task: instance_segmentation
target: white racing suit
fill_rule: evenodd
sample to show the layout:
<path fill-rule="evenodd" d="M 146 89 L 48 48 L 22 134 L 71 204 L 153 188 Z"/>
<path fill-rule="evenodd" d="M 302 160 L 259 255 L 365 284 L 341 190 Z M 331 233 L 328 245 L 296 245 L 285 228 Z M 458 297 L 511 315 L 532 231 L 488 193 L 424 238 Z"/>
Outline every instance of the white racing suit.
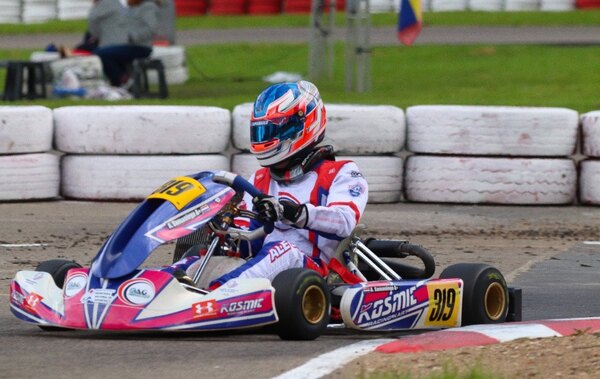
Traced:
<path fill-rule="evenodd" d="M 298 229 L 279 221 L 275 223 L 273 232 L 266 236 L 262 244 L 253 244 L 254 256 L 238 268 L 218 278 L 211 283 L 210 289 L 216 288 L 230 279 L 260 277 L 272 280 L 278 273 L 290 268 L 304 267 L 315 270 L 324 276 L 328 274 L 328 265 L 340 242 L 351 234 L 363 214 L 368 198 L 368 185 L 355 163 L 351 161 L 334 161 L 324 160 L 300 178 L 290 183 L 277 182 L 271 178 L 269 170 L 264 167 L 251 176 L 249 181 L 264 193 L 279 199 L 287 199 L 299 204 L 306 204 L 308 213 L 308 221 L 304 229 Z M 245 204 L 252 204 L 252 197 L 246 193 L 244 200 Z M 259 225 L 249 225 L 252 230 Z"/>

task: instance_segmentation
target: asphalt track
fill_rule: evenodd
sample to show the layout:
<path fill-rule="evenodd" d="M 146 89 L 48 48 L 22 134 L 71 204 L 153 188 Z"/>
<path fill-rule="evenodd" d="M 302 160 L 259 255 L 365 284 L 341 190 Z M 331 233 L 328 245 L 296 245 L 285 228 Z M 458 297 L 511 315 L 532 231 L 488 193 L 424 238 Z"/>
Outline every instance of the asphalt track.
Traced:
<path fill-rule="evenodd" d="M 13 378 L 61 377 L 66 378 L 119 376 L 137 378 L 173 377 L 230 378 L 271 378 L 288 372 L 323 354 L 377 339 L 394 339 L 414 333 L 364 333 L 341 330 L 331 330 L 314 342 L 287 342 L 265 332 L 223 333 L 153 333 L 45 332 L 18 320 L 9 312 L 7 283 L 17 269 L 29 269 L 41 260 L 58 257 L 74 258 L 86 265 L 98 248 L 98 244 L 135 205 L 128 203 L 35 202 L 0 204 L 0 259 L 3 263 L 0 296 L 0 377 Z M 495 246 L 492 252 L 482 252 L 477 259 L 510 269 L 510 284 L 522 286 L 524 293 L 524 320 L 600 316 L 600 300 L 597 294 L 600 281 L 600 245 L 582 243 L 599 235 L 598 230 L 587 226 L 600 224 L 600 209 L 588 207 L 503 207 L 394 204 L 368 207 L 365 221 L 372 230 L 386 236 L 424 233 L 425 247 L 439 239 L 450 254 L 441 256 L 442 263 L 456 256 L 472 256 L 474 252 L 460 249 L 477 241 Z M 556 229 L 580 223 L 582 228 L 569 234 L 565 232 L 566 250 L 556 246 L 561 239 L 528 241 L 526 251 L 522 251 L 513 235 L 526 236 L 531 233 L 547 233 L 550 238 Z M 41 247 L 6 247 L 30 242 Z M 530 251 L 545 253 L 536 257 L 530 256 Z M 471 234 L 485 233 L 473 240 Z M 509 258 L 515 261 L 508 265 Z"/>

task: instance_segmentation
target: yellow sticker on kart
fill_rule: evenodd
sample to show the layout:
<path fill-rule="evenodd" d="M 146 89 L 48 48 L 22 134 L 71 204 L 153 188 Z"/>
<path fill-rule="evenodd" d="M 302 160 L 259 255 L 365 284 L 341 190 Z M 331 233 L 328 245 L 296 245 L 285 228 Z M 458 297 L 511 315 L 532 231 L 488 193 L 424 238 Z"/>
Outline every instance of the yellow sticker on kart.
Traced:
<path fill-rule="evenodd" d="M 427 287 L 429 298 L 429 304 L 427 317 L 425 321 L 425 326 L 436 327 L 450 327 L 459 326 L 460 320 L 459 316 L 461 311 L 462 301 L 462 280 L 443 280 L 428 282 Z"/>
<path fill-rule="evenodd" d="M 206 188 L 196 180 L 189 177 L 176 177 L 166 183 L 146 198 L 151 199 L 153 198 L 166 200 L 170 202 L 179 210 L 180 210 L 192 201 L 192 200 L 206 192 Z"/>

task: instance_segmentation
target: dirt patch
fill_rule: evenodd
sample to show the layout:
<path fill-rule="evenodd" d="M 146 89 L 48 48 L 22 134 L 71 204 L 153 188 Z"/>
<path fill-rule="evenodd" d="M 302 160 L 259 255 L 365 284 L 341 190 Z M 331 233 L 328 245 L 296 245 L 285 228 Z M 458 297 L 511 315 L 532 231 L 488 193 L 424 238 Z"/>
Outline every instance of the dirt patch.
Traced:
<path fill-rule="evenodd" d="M 448 377 L 469 377 L 473 374 L 479 374 L 479 377 L 502 378 L 600 378 L 600 333 L 598 334 L 584 334 L 568 337 L 558 337 L 535 339 L 524 339 L 481 347 L 468 347 L 436 352 L 390 354 L 374 353 L 352 362 L 328 377 L 335 378 L 344 378 L 363 377 L 367 378 L 388 377 L 413 378 Z"/>

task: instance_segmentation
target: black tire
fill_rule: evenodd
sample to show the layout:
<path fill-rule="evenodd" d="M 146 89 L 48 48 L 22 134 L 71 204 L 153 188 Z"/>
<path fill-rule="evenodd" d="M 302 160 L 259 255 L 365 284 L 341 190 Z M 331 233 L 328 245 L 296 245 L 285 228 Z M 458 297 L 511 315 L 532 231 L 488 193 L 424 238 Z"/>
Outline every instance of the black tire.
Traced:
<path fill-rule="evenodd" d="M 59 288 L 63 289 L 66 276 L 69 270 L 73 268 L 81 268 L 82 266 L 75 262 L 63 259 L 51 259 L 53 260 L 43 261 L 36 267 L 36 271 L 46 272 L 51 275 L 55 283 Z M 37 325 L 39 328 L 45 331 L 66 331 L 71 329 L 52 326 Z"/>
<path fill-rule="evenodd" d="M 509 298 L 507 284 L 501 272 L 492 266 L 485 264 L 460 263 L 447 267 L 440 275 L 440 279 L 458 278 L 462 279 L 464 283 L 462 313 L 462 325 L 487 324 L 501 323 L 506 321 L 509 307 Z"/>
<path fill-rule="evenodd" d="M 75 262 L 63 259 L 51 259 L 53 260 L 43 261 L 36 267 L 36 271 L 40 271 L 50 273 L 55 283 L 59 288 L 63 288 L 65 279 L 68 272 L 71 268 L 81 268 L 82 266 Z"/>
<path fill-rule="evenodd" d="M 331 306 L 331 298 L 328 287 L 324 279 L 316 271 L 300 268 L 286 270 L 278 274 L 272 282 L 275 292 L 275 307 L 279 316 L 279 321 L 275 327 L 276 332 L 283 340 L 314 340 L 324 332 L 330 320 Z"/>

